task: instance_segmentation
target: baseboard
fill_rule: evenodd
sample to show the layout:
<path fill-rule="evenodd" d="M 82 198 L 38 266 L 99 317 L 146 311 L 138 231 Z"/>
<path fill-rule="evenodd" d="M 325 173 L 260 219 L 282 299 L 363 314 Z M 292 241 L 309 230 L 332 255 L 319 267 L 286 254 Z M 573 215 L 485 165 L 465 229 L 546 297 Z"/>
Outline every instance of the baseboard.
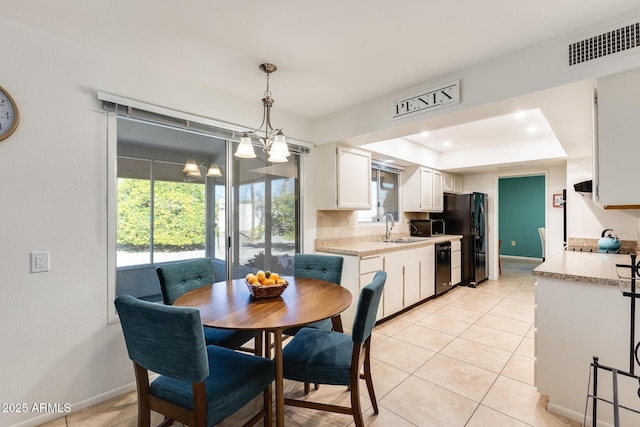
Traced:
<path fill-rule="evenodd" d="M 592 418 L 588 415 L 585 420 L 584 414 L 559 406 L 549 402 L 547 405 L 547 409 L 548 411 L 565 417 L 580 423 L 582 426 L 583 420 L 587 423 L 584 425 L 591 426 L 592 424 Z M 597 427 L 613 427 L 613 425 L 602 421 L 597 421 Z"/>
<path fill-rule="evenodd" d="M 71 404 L 71 411 L 68 413 L 45 413 L 9 426 L 11 427 L 35 427 L 40 425 L 63 417 L 103 402 L 129 392 L 136 389 L 136 384 L 133 382 L 117 388 L 83 400 Z"/>
<path fill-rule="evenodd" d="M 521 260 L 530 261 L 537 261 L 542 262 L 542 258 L 529 257 L 510 255 L 500 255 L 500 258 L 505 259 Z"/>

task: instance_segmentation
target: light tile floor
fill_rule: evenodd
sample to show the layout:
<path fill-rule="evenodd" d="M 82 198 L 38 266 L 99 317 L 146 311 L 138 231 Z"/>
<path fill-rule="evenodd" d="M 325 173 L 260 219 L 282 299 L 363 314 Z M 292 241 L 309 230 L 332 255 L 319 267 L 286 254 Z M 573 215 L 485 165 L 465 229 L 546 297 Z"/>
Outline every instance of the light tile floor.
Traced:
<path fill-rule="evenodd" d="M 366 426 L 496 427 L 504 426 L 576 426 L 580 424 L 546 411 L 547 398 L 537 393 L 534 386 L 533 333 L 534 309 L 534 278 L 530 272 L 540 261 L 503 258 L 500 280 L 484 282 L 476 288 L 458 287 L 440 297 L 419 306 L 376 327 L 373 334 L 372 367 L 375 389 L 380 410 L 378 415 L 374 415 L 365 387 L 360 390 Z M 123 427 L 136 425 L 136 393 L 129 393 L 46 424 L 47 427 Z M 286 407 L 286 426 L 352 426 L 353 422 L 350 416 L 290 407 Z M 349 394 L 345 387 L 323 385 L 305 398 L 348 405 Z M 241 425 L 259 405 L 258 401 L 224 421 L 223 426 Z M 286 395 L 302 398 L 302 385 L 286 381 Z M 161 417 L 156 414 L 151 424 L 161 422 Z"/>

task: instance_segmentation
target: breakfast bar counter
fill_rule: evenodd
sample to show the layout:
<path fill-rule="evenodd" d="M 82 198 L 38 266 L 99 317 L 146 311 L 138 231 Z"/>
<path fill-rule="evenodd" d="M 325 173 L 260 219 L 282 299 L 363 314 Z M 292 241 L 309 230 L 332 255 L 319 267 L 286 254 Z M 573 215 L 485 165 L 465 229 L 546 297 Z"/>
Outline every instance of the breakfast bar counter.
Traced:
<path fill-rule="evenodd" d="M 590 383 L 590 366 L 594 356 L 599 357 L 599 362 L 623 371 L 629 369 L 630 298 L 624 296 L 619 285 L 618 274 L 625 276 L 629 274 L 629 269 L 617 268 L 616 264 L 631 265 L 631 255 L 607 254 L 595 252 L 564 251 L 552 255 L 531 273 L 536 276 L 535 293 L 535 385 L 538 392 L 549 397 L 548 410 L 582 423 L 585 412 L 585 406 Z M 621 381 L 619 385 L 621 404 L 637 408 L 640 403 L 637 392 L 638 382 Z M 598 420 L 613 425 L 612 408 L 607 404 L 599 403 Z M 599 393 L 610 399 L 612 387 L 611 376 L 602 375 Z M 640 425 L 640 414 L 621 413 L 621 425 Z M 591 425 L 590 412 L 587 412 L 587 425 Z M 636 330 L 640 331 L 640 323 L 636 317 Z"/>
<path fill-rule="evenodd" d="M 618 285 L 618 280 L 616 264 L 630 264 L 630 255 L 608 254 L 593 252 L 563 251 L 549 257 L 546 261 L 533 270 L 533 275 L 538 277 L 606 285 Z"/>

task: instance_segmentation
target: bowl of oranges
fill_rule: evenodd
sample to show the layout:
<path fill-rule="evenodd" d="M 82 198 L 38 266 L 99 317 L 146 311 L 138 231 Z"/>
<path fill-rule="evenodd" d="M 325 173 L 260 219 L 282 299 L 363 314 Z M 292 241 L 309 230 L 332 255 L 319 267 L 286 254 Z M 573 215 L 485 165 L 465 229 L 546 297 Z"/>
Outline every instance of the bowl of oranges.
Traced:
<path fill-rule="evenodd" d="M 254 298 L 267 298 L 280 296 L 284 291 L 288 285 L 287 281 L 279 276 L 279 274 L 268 271 L 259 270 L 255 273 L 250 273 L 245 277 L 245 281 L 249 290 L 249 291 Z"/>

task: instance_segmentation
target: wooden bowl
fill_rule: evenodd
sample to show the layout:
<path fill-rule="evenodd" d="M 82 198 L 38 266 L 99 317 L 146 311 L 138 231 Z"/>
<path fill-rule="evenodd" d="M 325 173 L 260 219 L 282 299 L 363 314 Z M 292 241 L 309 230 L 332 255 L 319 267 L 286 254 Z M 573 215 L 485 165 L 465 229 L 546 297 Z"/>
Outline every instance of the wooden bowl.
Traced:
<path fill-rule="evenodd" d="M 245 283 L 250 292 L 252 297 L 257 298 L 268 298 L 277 297 L 281 295 L 284 291 L 288 285 L 288 283 L 277 285 L 264 286 L 260 285 L 260 286 L 253 285 L 245 281 Z"/>

